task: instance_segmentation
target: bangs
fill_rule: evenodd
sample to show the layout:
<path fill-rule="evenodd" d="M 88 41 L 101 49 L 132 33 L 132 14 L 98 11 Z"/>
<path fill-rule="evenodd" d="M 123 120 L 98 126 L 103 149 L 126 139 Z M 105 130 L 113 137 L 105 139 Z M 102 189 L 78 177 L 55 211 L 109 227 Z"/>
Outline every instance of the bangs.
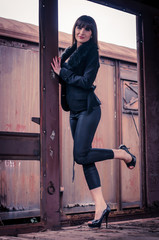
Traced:
<path fill-rule="evenodd" d="M 76 24 L 76 26 L 78 26 L 80 28 L 85 28 L 85 29 L 93 31 L 93 27 L 92 23 L 89 23 L 85 21 L 79 20 L 78 20 Z"/>

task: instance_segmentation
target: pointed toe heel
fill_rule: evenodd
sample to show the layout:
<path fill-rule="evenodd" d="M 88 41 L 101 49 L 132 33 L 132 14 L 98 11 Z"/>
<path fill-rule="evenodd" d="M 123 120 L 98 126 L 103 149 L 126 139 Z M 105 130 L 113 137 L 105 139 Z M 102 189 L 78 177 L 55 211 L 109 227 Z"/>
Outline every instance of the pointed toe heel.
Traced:
<path fill-rule="evenodd" d="M 93 220 L 92 223 L 88 223 L 88 226 L 91 228 L 100 228 L 103 220 L 105 216 L 106 226 L 107 229 L 108 225 L 108 218 L 109 214 L 111 211 L 110 207 L 109 206 L 108 204 L 107 207 L 103 212 L 101 218 L 97 220 Z"/>

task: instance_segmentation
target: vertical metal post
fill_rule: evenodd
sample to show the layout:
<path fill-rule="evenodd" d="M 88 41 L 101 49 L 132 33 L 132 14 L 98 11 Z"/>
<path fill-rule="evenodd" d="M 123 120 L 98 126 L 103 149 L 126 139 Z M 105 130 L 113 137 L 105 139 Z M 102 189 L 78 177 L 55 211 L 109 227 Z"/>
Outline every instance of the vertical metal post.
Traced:
<path fill-rule="evenodd" d="M 121 117 L 121 92 L 120 75 L 120 66 L 119 61 L 116 61 L 115 64 L 115 70 L 116 88 L 116 131 L 117 135 L 116 140 L 116 146 L 118 147 L 121 143 L 121 134 L 122 130 Z M 117 170 L 116 168 L 117 189 L 117 210 L 120 211 L 122 206 L 121 205 L 121 162 L 119 159 L 118 162 L 116 165 Z"/>
<path fill-rule="evenodd" d="M 39 0 L 39 15 L 40 37 L 40 79 L 41 85 L 40 89 L 41 93 L 41 122 L 40 120 L 41 128 L 40 126 L 41 134 L 41 216 L 42 220 L 47 228 L 52 228 L 60 226 L 60 189 L 59 185 L 60 175 L 59 152 L 59 96 L 58 81 L 56 77 L 52 80 L 50 75 L 52 58 L 58 54 L 58 0 Z"/>
<path fill-rule="evenodd" d="M 140 152 L 140 156 L 141 160 L 140 169 L 141 189 L 141 194 L 140 192 L 141 199 L 140 203 L 141 202 L 143 206 L 146 206 L 147 204 L 146 199 L 147 201 L 146 193 L 146 165 L 145 146 L 145 121 L 144 94 L 144 85 L 143 58 L 143 38 L 142 19 L 142 14 L 139 14 L 136 18 L 137 39 L 137 70 L 138 76 L 139 96 L 139 118 L 140 120 L 139 125 L 139 129 L 140 135 L 139 133 Z"/>
<path fill-rule="evenodd" d="M 145 160 L 146 166 L 145 170 L 146 174 L 146 193 L 147 205 L 152 206 L 158 206 L 159 192 L 159 163 L 158 159 L 159 153 L 159 126 L 158 122 L 159 120 L 158 116 L 159 110 L 159 86 L 158 82 L 159 76 L 158 66 L 159 58 L 159 37 L 158 33 L 159 25 L 159 9 L 146 9 L 142 13 L 143 17 L 142 18 L 143 40 L 143 66 L 144 93 L 145 97 L 144 99 L 145 113 L 144 111 L 145 117 Z"/>

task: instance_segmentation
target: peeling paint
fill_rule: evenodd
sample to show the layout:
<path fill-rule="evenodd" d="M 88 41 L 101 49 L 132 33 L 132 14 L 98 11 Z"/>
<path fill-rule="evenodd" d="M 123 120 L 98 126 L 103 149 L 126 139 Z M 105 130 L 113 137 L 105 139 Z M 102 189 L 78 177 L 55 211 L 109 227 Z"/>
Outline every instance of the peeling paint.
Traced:
<path fill-rule="evenodd" d="M 21 162 L 19 161 L 10 160 L 6 160 L 5 163 L 5 167 L 11 167 L 9 168 L 20 167 L 21 166 Z"/>
<path fill-rule="evenodd" d="M 50 136 L 51 140 L 53 141 L 55 138 L 55 131 L 53 130 Z"/>
<path fill-rule="evenodd" d="M 53 149 L 52 151 L 51 146 L 49 149 L 50 152 L 50 156 L 53 160 Z"/>
<path fill-rule="evenodd" d="M 64 208 L 68 208 L 81 207 L 94 206 L 96 205 L 93 203 L 82 203 L 80 204 L 76 203 L 74 204 L 68 204 L 65 206 L 64 207 Z"/>

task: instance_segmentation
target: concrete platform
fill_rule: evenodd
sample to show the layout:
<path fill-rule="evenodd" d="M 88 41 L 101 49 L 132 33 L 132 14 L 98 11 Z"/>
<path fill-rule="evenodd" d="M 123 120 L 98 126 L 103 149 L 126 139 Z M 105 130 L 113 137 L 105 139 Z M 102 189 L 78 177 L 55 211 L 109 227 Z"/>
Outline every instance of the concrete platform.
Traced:
<path fill-rule="evenodd" d="M 85 224 L 77 226 L 69 227 L 64 227 L 58 231 L 54 231 L 48 230 L 44 232 L 25 234 L 18 235 L 17 237 L 6 236 L 2 236 L 1 235 L 0 240 L 32 240 L 30 239 L 39 240 L 83 240 L 81 239 L 88 240 L 99 240 L 103 239 L 116 240 L 124 240 L 122 239 L 129 240 L 159 240 L 159 217 L 155 218 L 151 218 L 135 220 L 110 223 L 107 230 L 105 227 L 105 224 L 103 223 L 101 228 L 99 229 L 91 229 Z"/>

